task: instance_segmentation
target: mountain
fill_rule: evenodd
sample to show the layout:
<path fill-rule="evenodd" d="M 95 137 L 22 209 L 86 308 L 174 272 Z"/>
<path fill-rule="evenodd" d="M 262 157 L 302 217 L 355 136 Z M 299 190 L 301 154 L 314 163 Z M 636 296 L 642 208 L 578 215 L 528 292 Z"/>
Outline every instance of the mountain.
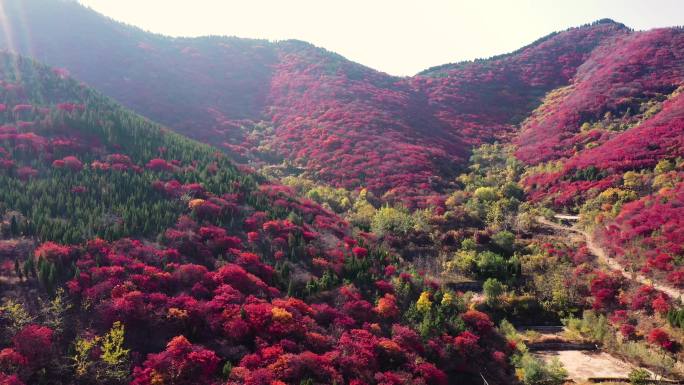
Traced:
<path fill-rule="evenodd" d="M 570 85 L 547 96 L 544 104 L 523 126 L 517 142 L 519 146 L 517 156 L 528 164 L 537 165 L 561 160 L 562 171 L 534 176 L 540 194 L 551 195 L 562 189 L 566 197 L 557 198 L 557 204 L 567 204 L 567 198 L 581 197 L 591 186 L 583 180 L 573 180 L 571 174 L 594 166 L 598 173 L 610 170 L 604 177 L 614 177 L 625 171 L 652 168 L 662 159 L 673 159 L 682 155 L 682 101 L 680 89 L 684 80 L 684 29 L 661 29 L 645 32 L 637 32 L 603 45 L 595 51 L 581 67 Z M 595 182 L 600 182 L 602 178 L 597 175 Z M 538 182 L 536 178 L 549 178 Z"/>
<path fill-rule="evenodd" d="M 0 247 L 0 323 L 0 384 L 153 384 L 269 384 L 281 381 L 301 383 L 359 383 L 370 380 L 429 385 L 473 381 L 484 370 L 493 383 L 507 383 L 513 373 L 504 356 L 510 350 L 486 314 L 467 308 L 463 295 L 452 294 L 415 272 L 397 256 L 386 251 L 367 234 L 355 235 L 340 217 L 309 200 L 297 198 L 290 188 L 272 183 L 233 165 L 226 156 L 210 147 L 185 138 L 131 112 L 64 74 L 26 58 L 5 53 L 0 54 L 0 196 L 2 215 Z M 422 324 L 422 312 L 440 314 L 441 319 Z M 419 311 L 414 304 L 430 288 L 431 296 Z"/>
<path fill-rule="evenodd" d="M 684 283 L 681 230 L 684 177 L 684 73 L 684 30 L 676 27 L 637 32 L 609 19 L 552 34 L 509 54 L 469 62 L 441 65 L 407 78 L 392 77 L 301 41 L 273 42 L 223 37 L 169 38 L 116 22 L 72 2 L 53 0 L 0 0 L 4 17 L 0 45 L 50 64 L 53 69 L 12 54 L 2 54 L 0 125 L 1 274 L 0 343 L 0 383 L 80 383 L 375 384 L 514 383 L 561 383 L 564 375 L 557 365 L 542 363 L 526 348 L 551 337 L 517 332 L 514 325 L 563 324 L 573 333 L 556 334 L 551 340 L 589 343 L 670 379 L 684 375 L 675 363 L 684 358 L 684 310 L 679 299 Z M 100 91 L 147 118 L 136 115 L 89 88 Z M 32 346 L 52 346 L 37 352 Z"/>
<path fill-rule="evenodd" d="M 630 33 L 626 27 L 608 20 L 550 36 L 512 54 L 497 58 L 436 68 L 411 78 L 396 78 L 349 61 L 335 54 L 299 41 L 272 42 L 220 37 L 172 38 L 151 34 L 109 19 L 79 5 L 51 0 L 2 0 L 9 24 L 0 40 L 4 47 L 65 70 L 130 108 L 185 135 L 228 149 L 236 160 L 260 166 L 287 161 L 289 172 L 346 189 L 366 188 L 377 196 L 390 192 L 387 202 L 397 198 L 410 207 L 425 207 L 432 196 L 453 187 L 452 179 L 467 162 L 472 146 L 506 137 L 540 102 L 545 93 L 567 83 L 592 50 L 604 40 Z"/>
<path fill-rule="evenodd" d="M 532 166 L 523 182 L 529 192 L 529 199 L 562 210 L 580 211 L 587 221 L 595 220 L 597 235 L 625 265 L 679 287 L 684 285 L 684 267 L 674 260 L 682 254 L 676 228 L 682 215 L 677 208 L 680 201 L 684 167 L 684 48 L 684 29 L 672 28 L 632 33 L 609 42 L 597 48 L 579 69 L 571 84 L 548 95 L 543 105 L 526 121 L 518 138 L 517 156 Z"/>

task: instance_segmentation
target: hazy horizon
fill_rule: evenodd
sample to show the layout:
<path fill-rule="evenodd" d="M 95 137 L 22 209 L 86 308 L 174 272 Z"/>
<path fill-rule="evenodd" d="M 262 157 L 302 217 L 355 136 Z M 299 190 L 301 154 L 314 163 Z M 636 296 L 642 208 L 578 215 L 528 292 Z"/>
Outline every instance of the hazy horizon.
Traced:
<path fill-rule="evenodd" d="M 378 0 L 366 5 L 362 0 L 350 0 L 338 8 L 326 1 L 298 0 L 286 3 L 269 0 L 255 0 L 239 4 L 212 0 L 198 0 L 190 4 L 183 1 L 143 0 L 78 0 L 83 4 L 116 20 L 131 24 L 152 32 L 173 36 L 186 36 L 221 35 L 272 40 L 300 39 L 333 51 L 362 64 L 393 75 L 412 75 L 427 68 L 445 63 L 484 58 L 513 51 L 547 34 L 605 18 L 610 18 L 638 30 L 684 24 L 684 18 L 678 10 L 681 5 L 675 0 L 657 0 L 646 3 L 636 0 L 608 0 L 604 1 L 582 0 L 565 3 L 528 0 L 515 3 L 495 0 L 472 2 L 462 1 L 428 0 L 417 7 L 415 2 Z"/>

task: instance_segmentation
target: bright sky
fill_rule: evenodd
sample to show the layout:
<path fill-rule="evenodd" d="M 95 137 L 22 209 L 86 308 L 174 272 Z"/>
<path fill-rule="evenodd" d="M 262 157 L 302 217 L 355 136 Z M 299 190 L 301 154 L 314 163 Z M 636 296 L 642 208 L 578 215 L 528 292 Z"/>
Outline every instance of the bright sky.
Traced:
<path fill-rule="evenodd" d="M 684 25 L 684 4 L 681 0 L 338 0 L 78 0 L 79 2 L 115 19 L 154 32 L 172 36 L 224 35 L 279 40 L 294 38 L 306 41 L 338 53 L 357 62 L 394 75 L 411 75 L 429 67 L 446 63 L 491 56 L 512 51 L 551 32 L 605 18 L 611 18 L 636 29 L 647 29 L 664 26 Z"/>

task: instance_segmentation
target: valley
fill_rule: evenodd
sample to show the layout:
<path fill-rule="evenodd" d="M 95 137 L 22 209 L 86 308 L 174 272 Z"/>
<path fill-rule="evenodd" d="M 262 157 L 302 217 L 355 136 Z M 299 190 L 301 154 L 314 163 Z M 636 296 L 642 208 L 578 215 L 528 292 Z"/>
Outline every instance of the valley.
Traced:
<path fill-rule="evenodd" d="M 408 77 L 391 76 L 300 40 L 270 41 L 228 37 L 170 38 L 120 23 L 73 2 L 54 0 L 0 0 L 0 129 L 0 385 L 124 384 L 141 385 L 410 385 L 486 384 L 555 385 L 602 382 L 644 384 L 664 377 L 674 382 L 684 379 L 684 231 L 684 29 L 676 27 L 637 31 L 608 18 L 551 34 L 513 52 L 486 59 L 437 66 Z"/>

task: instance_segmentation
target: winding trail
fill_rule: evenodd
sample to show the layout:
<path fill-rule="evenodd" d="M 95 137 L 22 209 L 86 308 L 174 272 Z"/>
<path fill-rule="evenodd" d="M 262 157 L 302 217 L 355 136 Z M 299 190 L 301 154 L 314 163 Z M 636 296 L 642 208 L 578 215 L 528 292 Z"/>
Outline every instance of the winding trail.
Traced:
<path fill-rule="evenodd" d="M 575 227 L 565 226 L 550 221 L 543 217 L 536 217 L 537 222 L 545 226 L 561 232 L 570 232 L 578 234 L 584 237 L 585 241 L 590 252 L 598 258 L 599 262 L 607 266 L 613 270 L 619 271 L 625 278 L 636 281 L 642 284 L 652 286 L 657 290 L 666 293 L 673 299 L 684 298 L 684 291 L 678 289 L 669 285 L 658 283 L 638 273 L 634 273 L 626 270 L 618 261 L 611 257 L 603 248 L 598 245 L 593 237 L 587 232 Z M 566 216 L 555 216 L 560 219 L 577 219 L 576 217 Z"/>

